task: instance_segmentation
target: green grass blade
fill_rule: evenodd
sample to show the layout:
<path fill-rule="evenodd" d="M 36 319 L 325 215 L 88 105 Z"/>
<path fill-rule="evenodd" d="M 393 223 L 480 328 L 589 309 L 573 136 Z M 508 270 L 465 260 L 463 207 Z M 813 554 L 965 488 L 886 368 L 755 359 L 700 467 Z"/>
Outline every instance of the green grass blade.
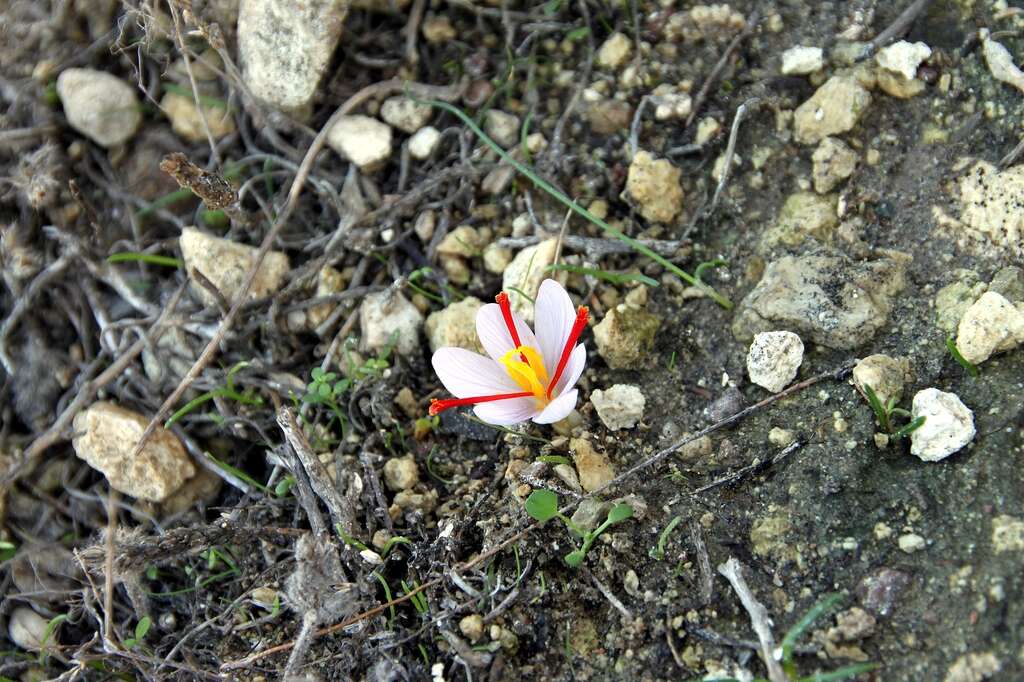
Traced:
<path fill-rule="evenodd" d="M 842 600 L 842 595 L 838 593 L 833 593 L 825 597 L 811 608 L 804 615 L 787 633 L 783 639 L 781 645 L 785 657 L 787 651 L 790 658 L 797 641 L 803 634 L 816 620 Z"/>
<path fill-rule="evenodd" d="M 140 219 L 165 208 L 173 204 L 193 196 L 193 192 L 189 189 L 183 188 L 165 195 L 155 200 L 147 206 L 141 209 L 136 213 L 136 217 Z"/>
<path fill-rule="evenodd" d="M 109 263 L 138 262 L 144 262 L 149 264 L 156 265 L 180 268 L 184 268 L 184 262 L 177 258 L 137 252 L 119 252 L 109 256 L 106 260 Z"/>
<path fill-rule="evenodd" d="M 967 360 L 960 352 L 955 343 L 953 336 L 951 335 L 945 341 L 947 348 L 952 356 L 964 369 L 971 377 L 977 377 L 981 374 L 977 366 Z"/>
<path fill-rule="evenodd" d="M 441 108 L 455 115 L 504 161 L 530 180 L 540 189 L 544 191 L 561 203 L 597 226 L 607 234 L 627 244 L 635 250 L 657 262 L 671 272 L 690 284 L 700 289 L 724 308 L 731 309 L 733 304 L 728 299 L 637 240 L 624 234 L 593 214 L 554 186 L 539 176 L 533 169 L 510 156 L 479 127 L 471 118 L 458 108 L 448 103 L 433 100 L 424 101 L 413 98 L 417 102 Z"/>
<path fill-rule="evenodd" d="M 214 464 L 223 470 L 270 496 L 273 496 L 273 491 L 269 488 L 256 480 L 251 476 L 245 472 L 225 462 L 219 460 L 207 451 L 204 455 L 209 458 Z"/>
<path fill-rule="evenodd" d="M 167 83 L 163 83 L 163 91 L 188 98 L 189 101 L 194 103 L 194 96 L 191 90 L 175 84 Z M 213 107 L 226 110 L 229 108 L 227 102 L 221 99 L 215 97 L 199 94 L 198 98 L 201 104 L 208 107 Z"/>
<path fill-rule="evenodd" d="M 893 438 L 901 438 L 907 436 L 924 424 L 926 417 L 924 416 L 919 416 L 893 433 Z"/>

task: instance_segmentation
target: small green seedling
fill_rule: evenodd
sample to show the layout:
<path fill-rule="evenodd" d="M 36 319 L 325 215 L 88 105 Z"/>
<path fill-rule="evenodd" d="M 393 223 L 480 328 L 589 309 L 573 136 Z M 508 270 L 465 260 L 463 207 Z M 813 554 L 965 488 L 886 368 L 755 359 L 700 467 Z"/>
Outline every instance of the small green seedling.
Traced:
<path fill-rule="evenodd" d="M 234 376 L 241 370 L 248 366 L 250 362 L 242 361 L 234 365 L 228 370 L 225 380 L 225 386 L 202 394 L 196 397 L 174 413 L 165 423 L 164 427 L 168 428 L 174 423 L 203 404 L 216 398 L 224 398 L 248 405 L 259 406 L 263 404 L 263 399 L 257 395 L 252 389 L 242 392 L 235 389 Z"/>
<path fill-rule="evenodd" d="M 906 410 L 896 407 L 897 398 L 893 397 L 884 405 L 869 384 L 862 387 L 864 395 L 875 414 L 879 425 L 884 432 L 895 438 L 902 438 L 909 435 L 926 421 L 924 416 L 913 418 L 911 413 Z M 894 415 L 911 420 L 897 428 L 893 419 Z"/>
<path fill-rule="evenodd" d="M 151 626 L 152 622 L 150 616 L 145 616 L 138 621 L 134 630 L 134 636 L 125 640 L 124 641 L 124 646 L 130 650 L 134 648 L 143 641 Z"/>
<path fill-rule="evenodd" d="M 283 477 L 276 485 L 274 489 L 274 495 L 279 498 L 285 497 L 289 492 L 296 482 L 295 478 L 290 474 Z"/>
<path fill-rule="evenodd" d="M 669 523 L 659 536 L 659 540 L 656 547 L 652 547 L 649 551 L 649 556 L 653 559 L 659 561 L 663 559 L 665 555 L 665 547 L 669 537 L 681 521 L 683 517 L 676 515 Z"/>
<path fill-rule="evenodd" d="M 948 350 L 956 362 L 961 365 L 968 374 L 972 377 L 978 377 L 980 374 L 978 367 L 966 359 L 960 352 L 955 343 L 954 337 L 950 335 L 945 342 Z"/>
<path fill-rule="evenodd" d="M 409 598 L 416 611 L 424 618 L 429 616 L 429 604 L 425 593 L 421 591 L 411 595 Z M 403 580 L 401 582 L 404 594 L 409 594 L 420 588 L 419 581 L 414 581 L 412 588 Z"/>
<path fill-rule="evenodd" d="M 44 663 L 47 657 L 49 650 L 49 644 L 55 637 L 57 630 L 62 623 L 68 620 L 69 614 L 59 614 L 47 622 L 40 644 L 40 650 L 38 660 L 40 664 Z"/>
<path fill-rule="evenodd" d="M 878 668 L 877 663 L 859 663 L 842 667 L 829 671 L 801 677 L 797 670 L 794 657 L 797 642 L 815 621 L 838 604 L 843 599 L 841 594 L 831 594 L 824 598 L 807 611 L 804 615 L 786 634 L 776 652 L 776 657 L 781 659 L 782 667 L 788 679 L 794 682 L 829 682 L 849 679 Z M 740 682 L 734 678 L 717 678 L 712 682 Z M 753 682 L 770 682 L 765 678 L 757 678 Z"/>
<path fill-rule="evenodd" d="M 336 524 L 335 529 L 339 536 L 346 545 L 354 547 L 361 551 L 369 550 L 369 548 L 366 544 L 356 538 L 349 536 L 345 531 L 341 524 Z"/>
<path fill-rule="evenodd" d="M 138 252 L 119 252 L 111 255 L 106 259 L 108 263 L 139 262 L 144 262 L 149 264 L 156 265 L 179 268 L 184 268 L 184 262 L 176 258 Z"/>
<path fill-rule="evenodd" d="M 526 502 L 526 511 L 532 518 L 542 523 L 557 517 L 565 524 L 569 531 L 582 539 L 582 545 L 577 549 L 564 556 L 564 560 L 571 567 L 576 568 L 582 563 L 587 553 L 598 536 L 611 526 L 633 517 L 633 509 L 627 504 L 623 503 L 615 504 L 608 513 L 605 521 L 592 531 L 587 531 L 579 527 L 569 518 L 558 511 L 558 496 L 549 490 L 539 489 L 532 492 Z"/>
<path fill-rule="evenodd" d="M 389 585 L 383 576 L 376 572 L 371 572 L 371 575 L 375 577 L 382 586 L 385 596 L 386 602 L 390 602 L 393 601 L 392 593 Z M 392 603 L 389 607 L 390 615 L 388 619 L 388 626 L 390 627 L 396 615 L 395 607 Z"/>

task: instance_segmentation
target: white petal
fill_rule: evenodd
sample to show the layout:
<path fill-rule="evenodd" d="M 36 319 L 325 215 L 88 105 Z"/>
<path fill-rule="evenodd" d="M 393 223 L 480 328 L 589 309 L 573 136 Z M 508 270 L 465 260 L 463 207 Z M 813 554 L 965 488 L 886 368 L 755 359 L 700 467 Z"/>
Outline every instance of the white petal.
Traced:
<path fill-rule="evenodd" d="M 565 390 L 573 387 L 579 379 L 586 365 L 586 350 L 584 344 L 578 344 L 574 349 L 570 356 L 562 375 L 556 385 L 553 395 L 561 395 Z"/>
<path fill-rule="evenodd" d="M 511 378 L 501 365 L 486 357 L 461 348 L 441 348 L 434 353 L 431 361 L 435 371 L 447 391 L 459 398 L 464 398 L 509 393 L 515 393 L 523 391 Z"/>
<path fill-rule="evenodd" d="M 549 378 L 553 374 L 575 322 L 576 312 L 571 300 L 563 287 L 551 278 L 541 282 L 536 301 L 535 313 L 536 334 Z"/>
<path fill-rule="evenodd" d="M 499 361 L 503 355 L 516 347 L 502 315 L 499 304 L 486 304 L 479 309 L 476 318 L 477 332 L 482 345 L 486 351 L 495 361 Z M 534 334 L 525 321 L 513 312 L 512 316 L 522 344 L 537 348 L 537 341 Z"/>
<path fill-rule="evenodd" d="M 537 401 L 534 397 L 525 397 L 478 404 L 474 407 L 474 411 L 481 420 L 496 425 L 510 425 L 525 421 L 538 414 Z"/>
<path fill-rule="evenodd" d="M 557 422 L 568 416 L 575 408 L 577 401 L 578 389 L 573 389 L 551 401 L 544 410 L 537 415 L 533 417 L 533 421 L 540 424 L 549 424 Z"/>

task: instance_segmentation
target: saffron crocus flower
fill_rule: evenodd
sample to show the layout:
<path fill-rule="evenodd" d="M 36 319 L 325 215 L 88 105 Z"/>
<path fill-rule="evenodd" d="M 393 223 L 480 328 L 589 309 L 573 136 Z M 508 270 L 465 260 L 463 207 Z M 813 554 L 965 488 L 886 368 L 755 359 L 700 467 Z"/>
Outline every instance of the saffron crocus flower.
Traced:
<path fill-rule="evenodd" d="M 483 305 L 476 316 L 477 334 L 489 358 L 461 348 L 440 348 L 432 356 L 432 364 L 443 385 L 456 398 L 431 401 L 430 415 L 461 405 L 474 405 L 474 411 L 480 419 L 495 425 L 509 425 L 530 419 L 541 424 L 554 423 L 566 417 L 575 408 L 578 392 L 574 387 L 585 367 L 586 353 L 584 346 L 576 343 L 588 320 L 588 309 L 582 306 L 575 310 L 565 288 L 549 278 L 541 283 L 535 305 L 536 335 L 519 316 L 512 312 L 507 295 L 503 292 L 496 297 L 496 304 Z"/>

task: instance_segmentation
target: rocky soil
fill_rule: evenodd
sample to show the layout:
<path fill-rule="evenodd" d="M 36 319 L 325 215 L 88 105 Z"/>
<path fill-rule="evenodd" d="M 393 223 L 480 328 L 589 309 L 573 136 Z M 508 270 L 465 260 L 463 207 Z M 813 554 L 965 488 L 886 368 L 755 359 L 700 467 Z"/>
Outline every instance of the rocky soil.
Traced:
<path fill-rule="evenodd" d="M 209 0 L 61 2 L 14 0 L 0 6 L 0 409 L 3 679 L 616 680 L 1020 680 L 1024 675 L 1024 76 L 1024 11 L 1002 0 L 645 2 L 478 3 L 460 0 Z M 530 324 L 540 282 L 552 276 L 591 314 L 577 409 L 560 423 L 492 427 L 464 408 L 429 415 L 431 399 L 448 397 L 429 361 L 439 347 L 482 351 L 475 316 L 501 290 Z M 789 633 L 800 634 L 780 665 L 775 650 Z"/>

